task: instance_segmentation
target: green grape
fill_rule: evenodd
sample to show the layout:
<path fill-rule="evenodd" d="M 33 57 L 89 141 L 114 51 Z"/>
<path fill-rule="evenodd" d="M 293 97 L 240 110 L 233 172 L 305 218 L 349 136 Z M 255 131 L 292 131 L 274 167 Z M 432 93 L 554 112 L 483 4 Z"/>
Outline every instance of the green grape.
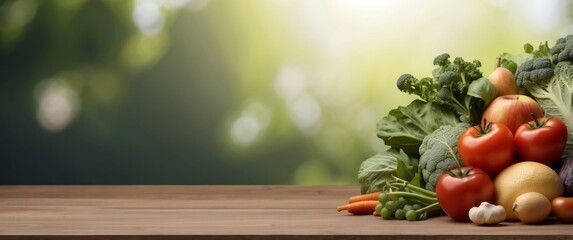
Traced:
<path fill-rule="evenodd" d="M 392 211 L 391 211 L 384 207 L 385 208 L 382 208 L 380 212 L 380 216 L 384 219 L 387 220 L 391 219 L 392 215 Z"/>
<path fill-rule="evenodd" d="M 397 201 L 397 208 L 403 208 L 408 202 L 404 197 L 400 197 Z"/>
<path fill-rule="evenodd" d="M 383 204 L 379 203 L 375 208 L 375 212 L 380 215 L 381 209 L 383 208 Z"/>
<path fill-rule="evenodd" d="M 385 204 L 388 200 L 389 202 L 389 198 L 388 194 L 387 194 L 383 192 L 381 193 L 380 193 L 378 197 L 378 201 L 382 204 Z"/>
<path fill-rule="evenodd" d="M 403 220 L 405 217 L 405 213 L 402 209 L 398 209 L 396 210 L 394 215 L 395 219 L 399 220 Z"/>
<path fill-rule="evenodd" d="M 414 210 L 413 206 L 408 204 L 406 205 L 402 208 L 404 212 L 408 212 L 410 210 Z"/>
<path fill-rule="evenodd" d="M 416 221 L 417 219 L 417 214 L 415 210 L 410 210 L 406 212 L 406 216 L 405 216 L 408 221 Z"/>
<path fill-rule="evenodd" d="M 391 211 L 393 212 L 394 211 L 397 209 L 398 203 L 395 201 L 389 201 L 385 203 L 385 208 L 386 208 Z"/>

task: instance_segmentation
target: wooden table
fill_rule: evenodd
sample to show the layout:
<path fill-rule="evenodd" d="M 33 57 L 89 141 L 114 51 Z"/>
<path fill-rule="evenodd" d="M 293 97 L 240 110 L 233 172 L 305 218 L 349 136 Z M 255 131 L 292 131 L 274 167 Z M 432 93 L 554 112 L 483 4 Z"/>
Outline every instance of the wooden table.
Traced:
<path fill-rule="evenodd" d="M 525 225 L 518 223 L 505 223 L 495 227 L 479 227 L 469 223 L 455 223 L 445 216 L 414 222 L 381 219 L 373 216 L 355 216 L 335 211 L 336 206 L 344 204 L 348 196 L 359 193 L 358 186 L 0 186 L 0 239 L 211 239 L 291 239 L 295 238 L 314 239 L 428 239 L 446 238 L 455 239 L 480 239 L 486 238 L 506 239 L 513 237 L 536 239 L 573 239 L 573 224 L 567 225 L 553 222 L 543 225 Z"/>

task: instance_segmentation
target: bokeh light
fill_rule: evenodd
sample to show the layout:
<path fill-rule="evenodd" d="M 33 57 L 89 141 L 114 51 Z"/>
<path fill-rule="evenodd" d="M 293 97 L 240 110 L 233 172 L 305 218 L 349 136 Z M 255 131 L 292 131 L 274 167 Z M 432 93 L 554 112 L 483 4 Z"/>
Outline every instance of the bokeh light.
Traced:
<path fill-rule="evenodd" d="M 429 77 L 433 68 L 432 61 L 435 56 L 445 52 L 471 60 L 481 60 L 483 73 L 492 71 L 495 58 L 505 52 L 520 53 L 524 43 L 554 42 L 558 38 L 573 32 L 573 5 L 571 1 L 515 0 L 484 1 L 362 0 L 241 0 L 99 0 L 81 1 L 7 0 L 0 3 L 0 132 L 3 136 L 0 146 L 0 184 L 317 184 L 356 184 L 356 175 L 360 162 L 388 148 L 376 135 L 376 122 L 392 109 L 409 103 L 414 97 L 396 90 L 395 80 L 403 73 Z"/>

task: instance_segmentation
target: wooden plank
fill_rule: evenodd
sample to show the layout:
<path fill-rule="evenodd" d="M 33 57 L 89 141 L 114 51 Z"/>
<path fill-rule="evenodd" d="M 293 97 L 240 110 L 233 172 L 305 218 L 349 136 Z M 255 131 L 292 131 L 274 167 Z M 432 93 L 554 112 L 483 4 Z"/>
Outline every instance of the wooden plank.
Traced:
<path fill-rule="evenodd" d="M 516 237 L 534 239 L 556 239 L 573 238 L 573 226 L 552 222 L 542 225 L 525 225 L 518 223 L 505 223 L 495 227 L 479 227 L 469 223 L 457 223 L 444 216 L 416 222 L 400 221 L 386 221 L 374 216 L 355 216 L 334 211 L 337 205 L 344 204 L 348 197 L 358 193 L 358 186 L 0 186 L 0 239 L 79 239 L 182 239 L 186 237 L 201 238 L 256 239 L 328 238 L 371 239 L 391 238 L 410 239 L 430 239 L 434 238 L 471 239 Z"/>

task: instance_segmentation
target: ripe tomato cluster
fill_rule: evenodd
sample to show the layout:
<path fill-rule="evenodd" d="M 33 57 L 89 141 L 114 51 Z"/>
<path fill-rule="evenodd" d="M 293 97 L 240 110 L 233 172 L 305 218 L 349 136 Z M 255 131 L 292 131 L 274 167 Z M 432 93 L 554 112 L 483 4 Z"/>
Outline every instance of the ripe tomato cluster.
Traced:
<path fill-rule="evenodd" d="M 465 167 L 454 169 L 440 177 L 436 185 L 436 192 L 439 204 L 446 214 L 457 221 L 469 221 L 468 212 L 470 208 L 477 206 L 482 202 L 493 202 L 494 186 L 492 179 L 505 168 L 518 161 L 535 161 L 550 166 L 560 158 L 565 148 L 567 137 L 567 130 L 565 125 L 559 118 L 537 118 L 532 115 L 533 120 L 520 126 L 513 132 L 503 123 L 484 122 L 482 125 L 469 127 L 460 137 L 458 143 L 458 150 L 462 161 Z"/>

